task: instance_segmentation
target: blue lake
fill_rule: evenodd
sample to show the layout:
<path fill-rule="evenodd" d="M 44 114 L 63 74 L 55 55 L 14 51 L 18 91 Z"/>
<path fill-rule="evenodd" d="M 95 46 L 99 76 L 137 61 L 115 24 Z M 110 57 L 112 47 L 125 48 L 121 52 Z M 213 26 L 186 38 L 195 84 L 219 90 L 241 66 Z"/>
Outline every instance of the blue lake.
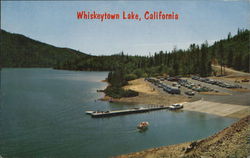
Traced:
<path fill-rule="evenodd" d="M 105 89 L 106 83 L 100 81 L 107 77 L 108 72 L 92 72 L 70 71 L 37 68 L 23 69 L 7 68 L 1 70 L 0 127 L 0 155 L 7 158 L 15 157 L 26 158 L 30 157 L 41 158 L 66 158 L 70 157 L 79 158 L 104 158 L 127 153 L 138 151 L 145 149 L 190 141 L 203 138 L 211 135 L 228 126 L 237 120 L 200 113 L 184 111 L 180 112 L 173 112 L 165 110 L 139 114 L 126 115 L 107 118 L 92 118 L 84 113 L 87 110 L 105 110 L 124 109 L 142 105 L 126 105 L 105 102 L 96 100 L 103 96 L 103 93 L 97 93 L 96 89 Z M 150 125 L 149 129 L 141 134 L 136 128 L 137 124 L 142 121 L 148 121 Z"/>

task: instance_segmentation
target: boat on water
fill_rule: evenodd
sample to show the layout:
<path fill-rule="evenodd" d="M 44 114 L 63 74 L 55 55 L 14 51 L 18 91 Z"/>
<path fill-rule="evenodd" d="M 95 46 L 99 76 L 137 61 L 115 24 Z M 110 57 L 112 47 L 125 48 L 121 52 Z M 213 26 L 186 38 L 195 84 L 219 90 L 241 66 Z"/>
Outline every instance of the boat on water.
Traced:
<path fill-rule="evenodd" d="M 148 125 L 149 127 L 149 122 L 142 122 L 138 124 L 137 127 L 138 129 L 142 130 L 147 129 Z"/>
<path fill-rule="evenodd" d="M 85 111 L 85 113 L 90 115 L 91 114 L 95 112 L 96 111 Z"/>
<path fill-rule="evenodd" d="M 183 104 L 173 104 L 170 106 L 169 107 L 170 110 L 175 110 L 182 109 L 183 108 Z"/>

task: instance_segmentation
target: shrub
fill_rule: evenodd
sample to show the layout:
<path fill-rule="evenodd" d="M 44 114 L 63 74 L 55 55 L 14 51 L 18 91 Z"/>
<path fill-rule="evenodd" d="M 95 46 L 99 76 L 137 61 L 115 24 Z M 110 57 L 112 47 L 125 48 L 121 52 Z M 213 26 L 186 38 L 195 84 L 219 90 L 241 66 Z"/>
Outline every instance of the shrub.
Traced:
<path fill-rule="evenodd" d="M 105 89 L 104 93 L 105 91 L 105 94 L 111 97 L 116 98 L 127 97 L 131 97 L 138 96 L 139 93 L 131 90 L 124 90 L 123 88 L 117 87 L 109 86 Z"/>
<path fill-rule="evenodd" d="M 132 74 L 128 74 L 125 76 L 125 80 L 128 81 L 136 79 L 137 77 L 135 74 L 131 73 Z"/>

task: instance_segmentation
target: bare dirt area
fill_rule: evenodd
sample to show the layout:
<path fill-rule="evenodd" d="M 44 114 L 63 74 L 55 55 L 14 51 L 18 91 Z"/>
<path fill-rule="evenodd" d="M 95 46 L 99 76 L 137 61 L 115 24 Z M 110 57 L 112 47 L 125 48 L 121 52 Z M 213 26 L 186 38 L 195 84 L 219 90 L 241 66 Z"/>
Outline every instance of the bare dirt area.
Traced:
<path fill-rule="evenodd" d="M 211 158 L 232 157 L 239 158 L 248 157 L 250 154 L 250 123 L 249 125 L 250 118 L 250 114 L 237 122 L 214 135 L 204 139 L 191 142 L 174 145 L 157 148 L 149 149 L 141 152 L 137 152 L 125 155 L 118 156 L 114 158 L 202 158 L 200 157 L 207 158 Z"/>
<path fill-rule="evenodd" d="M 216 79 L 232 82 L 245 84 L 250 85 L 250 82 L 242 82 L 242 80 L 246 80 L 244 79 L 250 80 L 250 73 L 247 73 L 239 71 L 229 68 L 225 68 L 225 76 L 219 77 L 211 77 L 209 78 Z M 219 75 L 220 70 L 220 66 L 218 65 L 214 65 L 212 66 L 214 70 L 218 72 Z"/>
<path fill-rule="evenodd" d="M 232 95 L 230 93 L 222 92 L 199 92 L 199 94 L 208 95 Z"/>
<path fill-rule="evenodd" d="M 250 107 L 248 106 L 235 105 L 231 104 L 227 104 L 215 102 L 212 102 L 200 100 L 199 101 L 187 103 L 184 106 L 184 110 L 186 110 L 200 112 L 212 114 L 225 117 L 229 117 L 240 118 L 250 115 Z"/>
<path fill-rule="evenodd" d="M 156 89 L 149 84 L 151 83 L 145 82 L 143 78 L 141 78 L 139 79 L 133 80 L 129 82 L 129 85 L 125 86 L 124 89 L 128 89 L 136 91 L 140 93 L 149 94 L 160 94 L 160 92 Z"/>
<path fill-rule="evenodd" d="M 123 102 L 127 102 L 141 104 L 158 105 L 163 105 L 167 106 L 175 103 L 186 102 L 190 100 L 186 97 L 178 95 L 159 94 L 151 94 L 139 93 L 139 96 L 135 97 L 127 98 L 122 98 L 117 101 Z"/>
<path fill-rule="evenodd" d="M 162 105 L 167 106 L 175 103 L 191 101 L 190 100 L 188 97 L 180 95 L 172 95 L 162 91 L 155 87 L 151 84 L 148 82 L 144 81 L 143 77 L 129 82 L 129 85 L 125 86 L 124 89 L 128 89 L 133 90 L 139 92 L 139 95 L 135 97 L 122 98 L 118 99 L 114 99 L 107 96 L 106 96 L 100 100 L 105 100 L 109 101 L 111 100 L 115 102 L 131 103 L 136 104 L 157 105 L 155 106 Z"/>
<path fill-rule="evenodd" d="M 241 92 L 250 92 L 250 89 L 231 89 L 232 91 Z"/>
<path fill-rule="evenodd" d="M 240 77 L 249 76 L 250 74 L 245 72 L 235 70 L 231 68 L 225 67 L 225 75 L 228 76 L 236 77 L 236 76 Z M 212 65 L 212 68 L 216 71 L 217 71 L 219 75 L 221 70 L 221 69 L 220 65 Z M 223 67 L 223 71 L 224 73 L 224 69 Z"/>

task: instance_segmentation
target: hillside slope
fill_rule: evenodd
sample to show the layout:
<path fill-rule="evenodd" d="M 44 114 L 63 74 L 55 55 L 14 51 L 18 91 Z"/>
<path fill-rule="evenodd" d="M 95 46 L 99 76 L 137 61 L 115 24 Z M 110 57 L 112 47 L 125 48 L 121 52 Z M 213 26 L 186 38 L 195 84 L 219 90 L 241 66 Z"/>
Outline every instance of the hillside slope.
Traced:
<path fill-rule="evenodd" d="M 47 44 L 34 40 L 19 34 L 15 34 L 7 32 L 3 30 L 1 30 L 1 39 L 0 44 L 1 60 L 0 58 L 1 63 L 1 67 L 53 67 L 57 64 L 68 60 L 72 60 L 77 57 L 82 56 L 80 57 L 85 57 L 89 56 L 85 54 L 75 50 L 67 48 L 60 48 Z"/>
<path fill-rule="evenodd" d="M 238 34 L 232 37 L 231 36 L 230 32 L 227 39 L 223 39 L 214 43 L 210 48 L 210 52 L 211 56 L 212 59 L 216 59 L 219 63 L 221 65 L 223 65 L 233 69 L 246 72 L 250 72 L 250 31 L 246 29 L 247 30 L 241 29 L 243 30 L 238 29 Z"/>
<path fill-rule="evenodd" d="M 241 71 L 236 70 L 231 68 L 226 67 L 224 68 L 223 66 L 223 74 L 227 77 L 232 77 L 239 76 L 237 77 L 244 76 L 242 77 L 246 76 L 250 76 L 250 73 L 248 73 Z M 221 74 L 221 66 L 219 65 L 212 65 L 213 70 L 219 72 L 216 74 Z M 225 69 L 225 73 L 224 71 Z"/>
<path fill-rule="evenodd" d="M 220 75 L 220 71 L 213 71 L 212 65 L 221 65 L 224 67 L 232 68 L 236 70 L 245 72 L 249 73 L 250 69 L 250 60 L 249 43 L 250 31 L 246 29 L 238 30 L 237 34 L 232 37 L 230 33 L 227 38 L 219 40 L 210 46 L 208 44 L 206 41 L 200 45 L 194 44 L 190 44 L 189 48 L 185 50 L 179 49 L 174 49 L 171 51 L 161 51 L 151 56 L 144 57 L 140 56 L 129 56 L 124 54 L 123 52 L 114 56 L 99 56 L 87 61 L 82 60 L 81 58 L 77 58 L 73 60 L 64 63 L 60 63 L 57 67 L 61 69 L 68 69 L 83 70 L 87 69 L 100 70 L 111 70 L 122 71 L 130 75 L 131 78 L 138 78 L 148 76 L 166 75 L 175 76 L 182 75 L 187 76 L 192 74 L 196 74 L 202 76 Z"/>

